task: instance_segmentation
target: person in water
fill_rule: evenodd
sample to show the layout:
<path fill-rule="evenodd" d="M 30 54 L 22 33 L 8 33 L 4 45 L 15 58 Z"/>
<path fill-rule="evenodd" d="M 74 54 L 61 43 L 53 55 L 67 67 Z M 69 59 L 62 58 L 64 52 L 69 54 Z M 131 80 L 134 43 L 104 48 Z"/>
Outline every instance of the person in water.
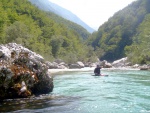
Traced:
<path fill-rule="evenodd" d="M 100 76 L 101 74 L 101 69 L 100 65 L 96 65 L 98 66 L 94 69 L 95 76 Z"/>

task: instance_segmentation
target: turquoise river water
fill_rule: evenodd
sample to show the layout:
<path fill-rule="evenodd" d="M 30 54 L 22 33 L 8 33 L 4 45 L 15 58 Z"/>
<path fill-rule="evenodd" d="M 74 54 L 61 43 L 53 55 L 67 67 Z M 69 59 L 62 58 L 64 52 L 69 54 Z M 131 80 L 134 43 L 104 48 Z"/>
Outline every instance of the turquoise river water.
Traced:
<path fill-rule="evenodd" d="M 26 99 L 5 100 L 4 102 L 0 104 L 0 112 L 21 113 L 77 113 L 150 113 L 150 71 L 131 70 L 125 69 L 103 69 L 101 73 L 106 74 L 110 75 L 107 77 L 101 76 L 103 77 L 90 76 L 93 74 L 93 70 L 81 71 L 64 72 L 58 73 L 54 77 L 54 89 L 52 93 L 47 95 L 42 95 L 37 97 Z"/>

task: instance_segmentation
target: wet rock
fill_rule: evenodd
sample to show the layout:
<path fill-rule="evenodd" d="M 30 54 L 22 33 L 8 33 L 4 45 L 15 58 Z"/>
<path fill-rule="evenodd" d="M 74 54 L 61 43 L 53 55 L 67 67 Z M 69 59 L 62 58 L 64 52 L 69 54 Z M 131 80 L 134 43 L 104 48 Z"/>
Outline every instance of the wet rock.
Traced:
<path fill-rule="evenodd" d="M 45 94 L 46 94 L 53 91 L 53 86 L 54 88 L 53 84 L 53 80 L 51 76 L 47 73 L 47 74 L 43 76 L 43 73 L 40 73 L 38 76 L 38 78 L 41 80 L 35 84 L 34 83 L 34 87 L 32 88 L 31 88 L 33 93 L 36 95 Z"/>

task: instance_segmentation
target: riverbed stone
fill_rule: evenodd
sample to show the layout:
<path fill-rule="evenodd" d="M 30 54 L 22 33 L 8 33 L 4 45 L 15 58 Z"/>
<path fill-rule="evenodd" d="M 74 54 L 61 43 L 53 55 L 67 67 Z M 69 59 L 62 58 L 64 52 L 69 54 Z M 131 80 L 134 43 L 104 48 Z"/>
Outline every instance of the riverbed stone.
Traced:
<path fill-rule="evenodd" d="M 143 65 L 139 67 L 141 71 L 142 70 L 149 70 L 149 66 L 147 65 Z"/>
<path fill-rule="evenodd" d="M 79 68 L 84 68 L 85 64 L 84 66 L 83 62 L 79 61 L 76 63 L 81 67 Z"/>
<path fill-rule="evenodd" d="M 76 64 L 70 64 L 69 67 L 69 69 L 80 69 L 81 68 L 80 65 Z"/>
<path fill-rule="evenodd" d="M 127 62 L 127 57 L 124 58 L 122 58 L 117 60 L 112 63 L 112 66 L 117 67 L 124 67 L 128 65 L 130 65 L 132 64 Z"/>
<path fill-rule="evenodd" d="M 113 65 L 105 60 L 104 60 L 100 62 L 101 67 L 106 68 L 111 68 L 112 66 Z"/>

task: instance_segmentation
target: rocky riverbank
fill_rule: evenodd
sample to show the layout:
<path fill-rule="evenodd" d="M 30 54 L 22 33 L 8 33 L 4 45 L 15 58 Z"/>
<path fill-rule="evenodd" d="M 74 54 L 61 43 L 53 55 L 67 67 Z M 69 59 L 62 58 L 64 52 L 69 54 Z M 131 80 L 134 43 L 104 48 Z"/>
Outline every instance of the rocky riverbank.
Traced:
<path fill-rule="evenodd" d="M 127 57 L 120 59 L 110 63 L 111 62 L 105 61 L 107 60 L 101 61 L 98 60 L 98 61 L 94 63 L 90 62 L 82 63 L 84 62 L 79 61 L 73 64 L 67 64 L 61 60 L 59 59 L 58 59 L 53 62 L 48 62 L 47 60 L 46 64 L 49 69 L 51 69 L 48 71 L 56 71 L 55 69 L 59 70 L 57 71 L 61 71 L 65 70 L 63 71 L 70 69 L 82 69 L 88 67 L 92 68 L 93 66 L 93 68 L 97 66 L 95 65 L 99 65 L 103 68 L 126 68 L 135 69 L 146 70 L 150 69 L 150 66 L 148 65 L 133 64 L 130 62 L 129 62 Z"/>

